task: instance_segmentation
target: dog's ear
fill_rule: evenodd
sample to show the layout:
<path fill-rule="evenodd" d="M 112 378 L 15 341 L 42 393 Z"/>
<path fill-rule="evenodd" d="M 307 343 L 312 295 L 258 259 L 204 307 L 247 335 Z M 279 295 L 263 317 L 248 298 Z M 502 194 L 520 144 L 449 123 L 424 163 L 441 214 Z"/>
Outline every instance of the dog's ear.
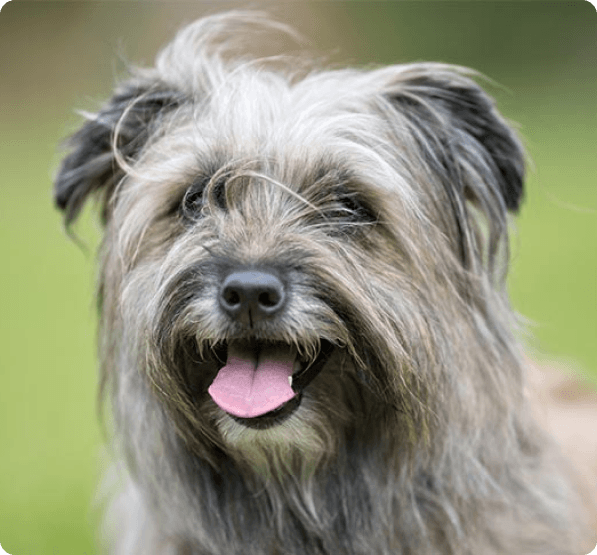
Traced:
<path fill-rule="evenodd" d="M 471 71 L 441 64 L 413 64 L 399 67 L 387 96 L 396 109 L 408 119 L 426 159 L 432 163 L 439 164 L 438 171 L 448 176 L 452 185 L 460 188 L 459 193 L 485 210 L 497 201 L 509 211 L 519 210 L 523 194 L 524 168 L 524 151 L 515 133 L 498 112 L 491 98 L 471 79 L 465 76 Z"/>
<path fill-rule="evenodd" d="M 168 111 L 178 106 L 182 101 L 182 95 L 163 85 L 136 80 L 132 80 L 123 84 L 97 114 L 88 116 L 88 121 L 66 141 L 66 145 L 70 152 L 64 159 L 56 175 L 54 187 L 54 198 L 56 206 L 64 212 L 64 217 L 67 227 L 77 217 L 88 197 L 95 192 L 103 195 L 102 212 L 103 221 L 107 219 L 110 199 L 115 187 L 125 174 L 120 160 L 130 161 L 135 159 L 159 124 L 160 118 Z"/>

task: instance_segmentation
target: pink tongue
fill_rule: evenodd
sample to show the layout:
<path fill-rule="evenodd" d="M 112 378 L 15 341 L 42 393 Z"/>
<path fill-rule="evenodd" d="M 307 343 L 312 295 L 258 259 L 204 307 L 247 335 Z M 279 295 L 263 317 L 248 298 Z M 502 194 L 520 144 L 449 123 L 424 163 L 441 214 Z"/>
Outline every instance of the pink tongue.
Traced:
<path fill-rule="evenodd" d="M 230 343 L 228 349 L 228 357 L 227 364 L 218 373 L 208 391 L 215 403 L 225 411 L 237 417 L 248 418 L 260 416 L 277 408 L 295 396 L 289 382 L 296 357 L 296 351 L 292 348 L 281 346 L 267 346 L 261 349 L 256 360 L 254 351 L 235 343 Z"/>

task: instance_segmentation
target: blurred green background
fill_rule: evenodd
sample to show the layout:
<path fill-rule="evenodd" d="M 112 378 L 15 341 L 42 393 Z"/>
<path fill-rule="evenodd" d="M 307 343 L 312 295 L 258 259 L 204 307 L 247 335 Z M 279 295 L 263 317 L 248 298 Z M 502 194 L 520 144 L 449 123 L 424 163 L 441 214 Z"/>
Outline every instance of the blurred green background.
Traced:
<path fill-rule="evenodd" d="M 159 46 L 182 24 L 202 14 L 238 4 L 227 3 L 131 2 L 31 2 L 12 0 L 0 12 L 0 356 L 0 544 L 12 555 L 93 554 L 96 514 L 92 507 L 98 478 L 105 464 L 100 454 L 101 435 L 96 416 L 95 328 L 93 252 L 85 253 L 66 238 L 51 200 L 52 174 L 59 162 L 58 143 L 80 121 L 73 109 L 95 110 L 123 70 L 119 57 L 150 64 Z M 514 241 L 510 289 L 516 308 L 533 322 L 531 348 L 538 359 L 555 359 L 589 375 L 597 376 L 597 14 L 589 2 L 301 2 L 273 4 L 272 12 L 311 38 L 314 51 L 330 54 L 331 63 L 384 64 L 421 60 L 440 61 L 472 66 L 503 86 L 492 91 L 505 115 L 518 124 L 535 166 L 528 178 L 527 196 Z M 98 235 L 88 217 L 79 233 L 91 248 Z"/>

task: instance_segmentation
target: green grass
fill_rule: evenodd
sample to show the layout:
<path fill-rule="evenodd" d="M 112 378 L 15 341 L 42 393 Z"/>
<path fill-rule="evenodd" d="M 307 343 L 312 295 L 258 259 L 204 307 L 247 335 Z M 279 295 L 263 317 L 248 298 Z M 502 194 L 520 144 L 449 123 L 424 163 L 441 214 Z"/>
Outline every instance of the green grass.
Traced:
<path fill-rule="evenodd" d="M 567 113 L 563 110 L 554 117 L 563 126 L 555 133 L 543 126 L 529 130 L 526 136 L 536 169 L 529 174 L 526 197 L 517 226 L 517 232 L 513 242 L 513 261 L 510 282 L 510 292 L 515 307 L 532 322 L 531 331 L 535 337 L 534 345 L 540 358 L 565 360 L 581 371 L 597 377 L 597 234 L 597 194 L 594 131 L 584 133 L 578 113 Z"/>
<path fill-rule="evenodd" d="M 60 217 L 52 207 L 50 171 L 57 163 L 56 148 L 73 103 L 86 109 L 93 106 L 80 90 L 80 99 L 39 97 L 43 103 L 1 115 L 0 126 L 0 310 L 0 542 L 4 550 L 14 555 L 78 555 L 94 553 L 95 516 L 90 506 L 103 465 L 98 456 L 101 440 L 96 410 L 95 313 L 93 299 L 94 255 L 82 253 L 62 232 Z M 544 71 L 551 59 L 536 67 L 545 47 L 555 48 L 559 42 L 536 38 L 534 56 L 526 65 L 504 57 L 503 65 L 516 65 L 517 97 L 508 97 L 507 115 L 520 123 L 537 170 L 529 176 L 527 198 L 518 221 L 518 235 L 513 241 L 512 271 L 509 283 L 514 306 L 534 323 L 532 346 L 540 357 L 575 361 L 577 368 L 597 377 L 597 207 L 594 95 L 582 97 L 579 92 L 594 90 L 575 75 L 566 58 L 559 68 L 567 72 L 561 79 L 556 68 L 551 75 Z M 431 31 L 418 42 L 418 26 L 410 37 L 400 34 L 397 38 L 416 51 L 435 36 Z M 66 23 L 56 42 L 65 41 L 65 52 L 72 54 L 70 28 Z M 57 65 L 47 72 L 58 71 L 52 91 L 62 91 L 66 72 Z M 26 66 L 23 71 L 31 91 L 37 91 L 37 80 Z M 84 241 L 93 244 L 94 235 L 87 223 L 82 230 Z M 453 48 L 464 43 L 448 24 L 444 31 L 454 37 Z M 589 77 L 593 56 L 578 65 Z M 394 48 L 381 37 L 390 58 L 395 59 Z M 95 45 L 102 44 L 104 28 L 97 29 Z M 565 19 L 553 18 L 548 21 L 557 30 Z M 562 48 L 573 48 L 578 37 L 572 37 Z M 99 87 L 92 79 L 95 66 L 89 66 L 89 80 Z M 74 30 L 81 24 L 74 9 Z M 526 76 L 526 68 L 537 68 L 536 74 Z M 32 67 L 39 56 L 29 53 Z M 93 37 L 86 37 L 76 44 L 87 44 Z M 404 3 L 412 11 L 415 3 Z M 472 3 L 477 11 L 483 3 Z M 488 12 L 486 24 L 494 17 Z"/>
<path fill-rule="evenodd" d="M 97 474 L 96 452 L 100 437 L 95 405 L 96 374 L 94 356 L 93 257 L 84 255 L 62 234 L 60 218 L 51 207 L 49 169 L 51 157 L 45 155 L 47 143 L 30 141 L 27 149 L 5 139 L 1 142 L 3 183 L 0 193 L 0 252 L 5 263 L 0 273 L 0 423 L 0 444 L 3 448 L 0 463 L 0 542 L 8 553 L 20 555 L 72 554 L 93 553 L 93 530 L 90 500 Z M 51 137 L 55 130 L 48 126 L 45 137 Z M 15 137 L 3 128 L 1 137 Z"/>

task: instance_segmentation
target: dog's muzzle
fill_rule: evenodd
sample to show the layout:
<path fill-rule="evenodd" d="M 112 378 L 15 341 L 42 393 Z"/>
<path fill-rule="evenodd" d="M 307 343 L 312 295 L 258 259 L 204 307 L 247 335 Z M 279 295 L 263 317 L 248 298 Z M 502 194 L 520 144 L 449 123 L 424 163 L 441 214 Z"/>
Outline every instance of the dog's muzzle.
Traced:
<path fill-rule="evenodd" d="M 281 421 L 292 413 L 300 404 L 302 391 L 322 369 L 334 348 L 328 341 L 322 340 L 318 356 L 314 359 L 306 360 L 302 359 L 296 346 L 282 342 L 251 339 L 251 332 L 259 322 L 279 316 L 286 305 L 287 293 L 285 285 L 278 273 L 263 268 L 242 268 L 231 271 L 223 279 L 218 298 L 222 311 L 246 330 L 247 336 L 226 342 L 226 353 L 222 353 L 223 364 L 208 389 L 209 395 L 221 409 L 247 425 L 254 427 L 264 427 Z"/>

